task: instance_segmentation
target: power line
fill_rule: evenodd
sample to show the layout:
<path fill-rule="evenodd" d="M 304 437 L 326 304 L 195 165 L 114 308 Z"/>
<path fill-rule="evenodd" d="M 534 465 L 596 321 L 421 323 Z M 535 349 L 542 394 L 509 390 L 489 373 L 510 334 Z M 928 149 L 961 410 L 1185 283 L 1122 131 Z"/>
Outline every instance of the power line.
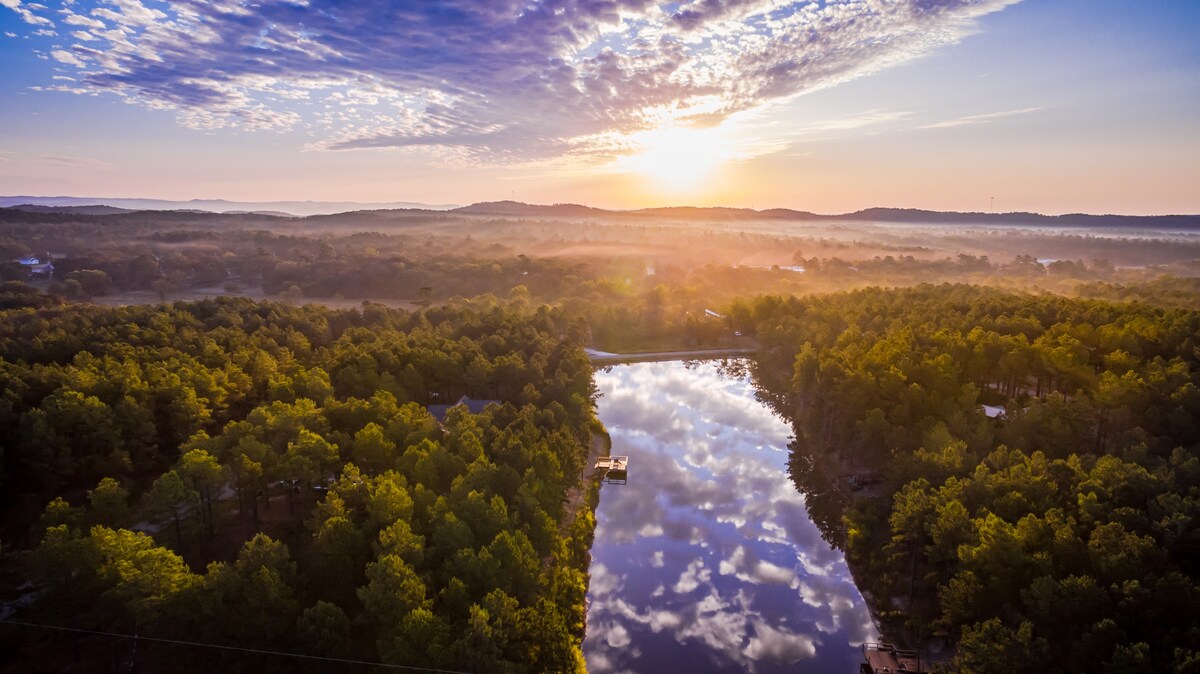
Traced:
<path fill-rule="evenodd" d="M 320 656 L 282 651 L 277 651 L 161 638 L 50 625 L 3 619 L 0 623 L 28 627 L 112 637 L 182 645 L 258 654 L 280 656 L 347 664 L 351 664 L 402 670 L 432 672 L 443 674 L 471 674 L 470 672 L 401 665 L 359 660 Z"/>

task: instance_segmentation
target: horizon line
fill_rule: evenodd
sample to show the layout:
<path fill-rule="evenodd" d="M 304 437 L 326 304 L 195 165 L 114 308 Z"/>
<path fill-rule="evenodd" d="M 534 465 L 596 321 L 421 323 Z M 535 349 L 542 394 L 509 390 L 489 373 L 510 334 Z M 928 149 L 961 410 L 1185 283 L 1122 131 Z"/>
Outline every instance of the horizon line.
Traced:
<path fill-rule="evenodd" d="M 506 205 L 535 208 L 576 207 L 618 215 L 670 210 L 726 210 L 761 214 L 776 211 L 788 211 L 798 214 L 829 218 L 843 217 L 871 211 L 921 212 L 952 215 L 989 216 L 1010 216 L 1019 215 L 1052 218 L 1075 216 L 1145 218 L 1200 217 L 1200 213 L 1099 213 L 1083 211 L 1068 211 L 1057 213 L 1045 213 L 1031 210 L 985 211 L 942 210 L 934 208 L 907 206 L 871 206 L 839 213 L 822 213 L 789 206 L 762 208 L 720 205 L 701 206 L 689 204 L 660 205 L 635 208 L 609 208 L 570 201 L 546 203 L 527 202 L 510 199 L 486 200 L 465 204 L 447 203 L 429 203 L 417 200 L 399 199 L 374 201 L 323 199 L 293 199 L 237 200 L 220 197 L 196 197 L 188 199 L 177 199 L 146 197 L 47 195 L 19 195 L 0 195 L 0 200 L 30 199 L 45 200 L 71 200 L 88 203 L 63 204 L 11 203 L 0 208 L 18 208 L 22 206 L 35 206 L 51 208 L 66 208 L 96 206 L 119 208 L 103 201 L 143 201 L 182 204 L 201 202 L 219 202 L 234 205 L 309 204 L 380 206 L 405 204 L 391 209 L 365 208 L 360 210 L 431 210 L 449 212 L 491 205 Z M 355 212 L 355 210 L 303 215 L 289 214 L 295 217 L 309 217 L 315 215 L 332 215 Z M 176 209 L 143 208 L 130 210 L 182 210 Z M 219 214 L 223 212 L 194 209 Z"/>

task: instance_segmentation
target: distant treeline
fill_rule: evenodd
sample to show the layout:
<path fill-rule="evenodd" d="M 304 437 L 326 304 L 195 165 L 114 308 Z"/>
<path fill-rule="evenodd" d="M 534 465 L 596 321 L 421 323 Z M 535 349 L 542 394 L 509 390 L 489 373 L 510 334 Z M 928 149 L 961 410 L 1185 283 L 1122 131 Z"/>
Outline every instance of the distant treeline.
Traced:
<path fill-rule="evenodd" d="M 774 223 L 653 220 L 585 222 L 470 216 L 461 213 L 392 211 L 364 212 L 305 218 L 175 212 L 134 212 L 105 215 L 38 213 L 0 209 L 0 279 L 28 280 L 29 271 L 14 261 L 27 256 L 54 257 L 58 293 L 74 297 L 135 290 L 155 290 L 163 297 L 195 287 L 261 288 L 267 293 L 312 297 L 417 299 L 424 288 L 436 299 L 487 294 L 503 297 L 522 284 L 535 298 L 553 302 L 587 282 L 622 282 L 651 290 L 668 268 L 690 273 L 713 267 L 784 268 L 785 273 L 766 287 L 715 289 L 722 297 L 770 292 L 823 292 L 867 285 L 896 285 L 957 280 L 1064 291 L 1085 280 L 1127 284 L 1149 280 L 1162 274 L 1195 275 L 1200 243 L 1164 232 L 1102 236 L 1052 230 L 915 227 L 888 230 L 870 222 L 798 227 Z M 108 281 L 73 279 L 70 273 L 102 271 Z"/>

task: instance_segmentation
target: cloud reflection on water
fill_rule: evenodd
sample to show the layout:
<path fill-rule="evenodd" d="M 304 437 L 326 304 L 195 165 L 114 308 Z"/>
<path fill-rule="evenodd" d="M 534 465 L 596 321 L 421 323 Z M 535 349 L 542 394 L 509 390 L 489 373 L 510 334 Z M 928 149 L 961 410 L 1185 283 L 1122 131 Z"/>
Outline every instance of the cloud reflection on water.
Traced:
<path fill-rule="evenodd" d="M 721 376 L 713 363 L 689 368 L 677 362 L 616 366 L 595 376 L 601 392 L 600 416 L 613 437 L 613 452 L 630 456 L 629 484 L 604 486 L 598 511 L 584 652 L 591 672 L 729 671 L 734 672 L 856 671 L 859 644 L 878 635 L 840 552 L 829 547 L 807 515 L 804 496 L 796 491 L 786 472 L 789 426 L 756 400 L 750 382 Z"/>

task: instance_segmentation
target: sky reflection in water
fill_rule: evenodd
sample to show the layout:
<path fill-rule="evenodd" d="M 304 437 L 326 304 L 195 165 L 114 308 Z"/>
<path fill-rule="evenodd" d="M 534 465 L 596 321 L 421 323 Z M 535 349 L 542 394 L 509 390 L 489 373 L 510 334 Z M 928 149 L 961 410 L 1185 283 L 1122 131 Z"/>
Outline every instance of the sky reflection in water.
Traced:
<path fill-rule="evenodd" d="M 597 514 L 584 651 L 590 672 L 857 672 L 859 643 L 878 636 L 863 600 L 850 575 L 841 552 L 830 548 L 807 515 L 804 499 L 786 475 L 789 426 L 756 400 L 749 380 L 723 377 L 712 362 L 689 368 L 678 362 L 621 365 L 595 375 L 600 392 L 599 415 L 613 437 L 613 453 L 631 456 L 628 485 L 604 485 Z"/>

